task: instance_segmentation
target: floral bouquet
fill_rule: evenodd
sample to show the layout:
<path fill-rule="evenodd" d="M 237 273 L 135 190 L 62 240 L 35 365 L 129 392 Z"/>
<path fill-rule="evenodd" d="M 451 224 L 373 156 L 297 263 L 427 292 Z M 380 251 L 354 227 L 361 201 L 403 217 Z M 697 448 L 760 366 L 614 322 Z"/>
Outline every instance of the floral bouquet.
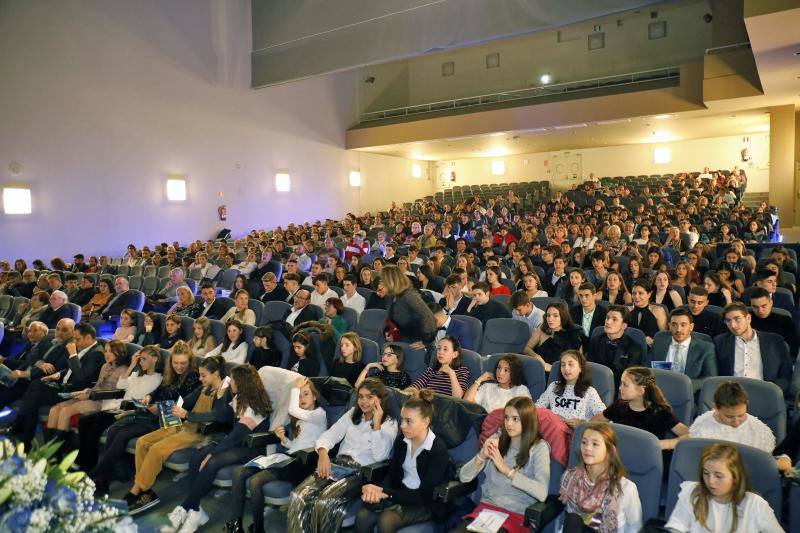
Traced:
<path fill-rule="evenodd" d="M 26 456 L 22 444 L 17 447 L 9 440 L 3 438 L 0 442 L 0 531 L 11 533 L 51 533 L 117 532 L 136 533 L 137 527 L 126 511 L 115 506 L 108 499 L 98 500 L 94 497 L 95 485 L 83 472 L 68 472 L 77 455 L 77 451 L 70 453 L 58 465 L 52 458 L 60 446 L 61 442 L 51 442 L 35 448 Z"/>

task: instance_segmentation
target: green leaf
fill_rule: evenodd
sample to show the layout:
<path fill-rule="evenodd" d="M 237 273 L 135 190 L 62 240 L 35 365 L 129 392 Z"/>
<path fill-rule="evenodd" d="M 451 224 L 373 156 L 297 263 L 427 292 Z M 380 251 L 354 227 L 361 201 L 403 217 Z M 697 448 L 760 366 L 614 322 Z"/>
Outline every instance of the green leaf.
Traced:
<path fill-rule="evenodd" d="M 58 470 L 62 472 L 66 473 L 69 468 L 75 461 L 80 450 L 74 450 L 64 457 L 64 458 L 58 466 Z"/>

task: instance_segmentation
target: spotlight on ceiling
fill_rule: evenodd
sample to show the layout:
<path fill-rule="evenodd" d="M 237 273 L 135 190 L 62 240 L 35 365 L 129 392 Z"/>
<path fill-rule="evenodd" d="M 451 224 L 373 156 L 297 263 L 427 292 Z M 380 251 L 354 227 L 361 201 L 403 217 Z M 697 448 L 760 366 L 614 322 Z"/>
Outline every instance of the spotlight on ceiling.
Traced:
<path fill-rule="evenodd" d="M 542 85 L 546 85 L 551 83 L 552 81 L 552 77 L 550 73 L 545 73 L 540 76 L 540 82 Z"/>

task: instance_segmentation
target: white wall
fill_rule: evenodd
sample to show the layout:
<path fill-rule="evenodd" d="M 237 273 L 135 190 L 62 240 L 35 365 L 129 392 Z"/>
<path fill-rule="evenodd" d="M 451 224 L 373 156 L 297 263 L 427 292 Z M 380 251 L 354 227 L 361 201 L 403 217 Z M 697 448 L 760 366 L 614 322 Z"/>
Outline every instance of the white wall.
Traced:
<path fill-rule="evenodd" d="M 438 190 L 442 190 L 440 176 L 443 171 L 455 170 L 457 180 L 454 185 L 467 185 L 538 180 L 550 180 L 555 187 L 569 186 L 573 183 L 554 179 L 553 157 L 568 154 L 581 154 L 582 178 L 586 179 L 591 171 L 600 177 L 605 176 L 676 173 L 684 171 L 700 171 L 705 166 L 715 169 L 729 169 L 736 165 L 745 169 L 748 176 L 748 192 L 763 192 L 769 189 L 769 133 L 750 135 L 752 159 L 750 163 L 741 163 L 739 155 L 743 142 L 743 137 L 723 137 L 652 144 L 642 144 L 526 154 L 494 158 L 483 158 L 467 159 L 437 163 L 435 185 Z M 667 164 L 654 164 L 652 151 L 657 147 L 670 147 L 672 162 Z M 491 171 L 491 162 L 500 159 L 505 160 L 506 172 L 504 176 L 492 176 Z"/>
<path fill-rule="evenodd" d="M 55 3 L 8 0 L 0 3 L 0 125 L 0 184 L 21 183 L 33 188 L 33 215 L 0 215 L 0 259 L 69 256 L 75 252 L 120 254 L 129 241 L 140 244 L 211 237 L 223 226 L 241 234 L 253 228 L 339 216 L 358 209 L 359 191 L 347 186 L 348 173 L 358 156 L 344 150 L 345 130 L 354 122 L 356 101 L 355 74 L 338 75 L 255 91 L 249 89 L 250 3 L 213 0 L 77 0 Z M 371 155 L 368 164 L 377 168 L 387 160 L 383 178 L 399 185 L 382 189 L 386 208 L 390 199 L 408 200 L 431 192 L 432 182 L 411 179 L 397 158 Z M 164 178 L 174 173 L 187 175 L 190 200 L 180 205 L 165 202 Z M 289 170 L 293 179 L 291 193 L 274 192 L 274 173 L 279 170 Z M 230 214 L 227 223 L 217 220 L 220 191 Z M 9 169 L 14 161 L 22 166 L 19 175 Z"/>

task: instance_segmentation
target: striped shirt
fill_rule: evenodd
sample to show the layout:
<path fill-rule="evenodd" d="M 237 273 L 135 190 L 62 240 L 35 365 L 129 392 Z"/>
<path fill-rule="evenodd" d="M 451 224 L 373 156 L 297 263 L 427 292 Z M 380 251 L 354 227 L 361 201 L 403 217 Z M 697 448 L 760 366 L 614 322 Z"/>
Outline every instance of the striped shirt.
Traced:
<path fill-rule="evenodd" d="M 434 370 L 429 367 L 423 373 L 412 385 L 417 389 L 428 388 L 438 393 L 453 396 L 452 389 L 451 380 L 448 374 Z M 455 370 L 457 380 L 463 391 L 467 391 L 470 374 L 469 368 L 463 365 Z"/>

